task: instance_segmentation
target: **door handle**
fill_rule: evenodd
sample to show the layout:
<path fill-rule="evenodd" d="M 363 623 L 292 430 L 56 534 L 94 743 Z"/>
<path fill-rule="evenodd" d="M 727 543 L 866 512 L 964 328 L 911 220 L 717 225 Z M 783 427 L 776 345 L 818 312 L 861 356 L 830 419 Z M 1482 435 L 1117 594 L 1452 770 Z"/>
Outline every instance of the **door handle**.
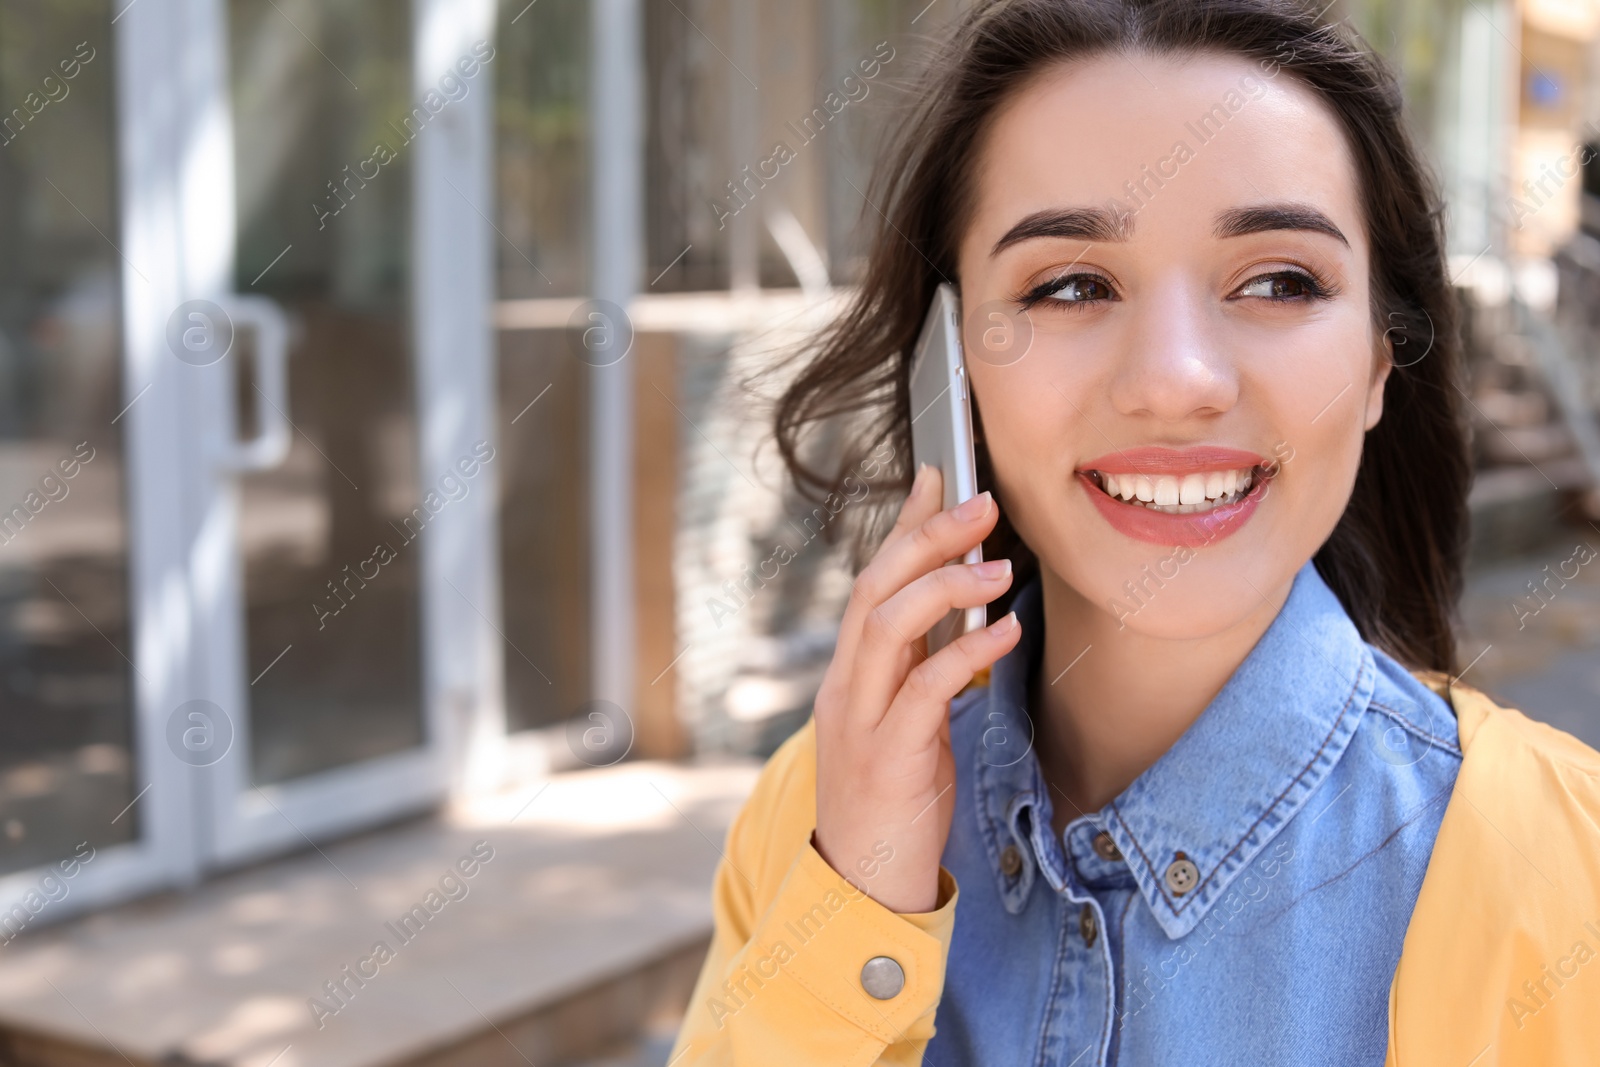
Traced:
<path fill-rule="evenodd" d="M 288 357 L 289 327 L 286 314 L 276 302 L 264 296 L 252 294 L 231 294 L 223 299 L 222 306 L 231 318 L 236 331 L 243 326 L 251 327 L 255 332 L 256 381 L 251 384 L 253 389 L 256 432 L 251 438 L 229 442 L 224 447 L 222 466 L 232 472 L 262 471 L 278 466 L 288 455 L 292 437 L 292 426 L 288 413 Z"/>

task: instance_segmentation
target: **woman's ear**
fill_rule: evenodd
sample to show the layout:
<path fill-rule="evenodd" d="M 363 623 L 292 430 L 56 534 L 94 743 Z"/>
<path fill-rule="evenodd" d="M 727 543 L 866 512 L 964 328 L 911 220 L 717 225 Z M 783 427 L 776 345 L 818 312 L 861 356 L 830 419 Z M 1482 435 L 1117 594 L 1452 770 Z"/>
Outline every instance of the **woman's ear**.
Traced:
<path fill-rule="evenodd" d="M 1385 330 L 1373 347 L 1373 367 L 1366 400 L 1364 429 L 1370 431 L 1381 419 L 1383 412 L 1384 389 L 1390 373 L 1394 366 L 1394 343 L 1390 330 Z"/>

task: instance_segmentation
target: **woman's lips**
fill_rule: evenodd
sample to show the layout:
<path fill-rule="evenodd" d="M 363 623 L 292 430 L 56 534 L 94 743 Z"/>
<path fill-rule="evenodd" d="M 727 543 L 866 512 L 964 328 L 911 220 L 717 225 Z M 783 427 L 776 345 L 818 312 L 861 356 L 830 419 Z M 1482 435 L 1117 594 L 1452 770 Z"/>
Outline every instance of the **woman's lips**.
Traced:
<path fill-rule="evenodd" d="M 1245 523 L 1262 500 L 1276 468 L 1257 453 L 1214 447 L 1175 449 L 1149 446 L 1112 453 L 1085 463 L 1076 474 L 1098 510 L 1115 529 L 1131 538 L 1161 545 L 1197 547 L 1230 535 Z"/>

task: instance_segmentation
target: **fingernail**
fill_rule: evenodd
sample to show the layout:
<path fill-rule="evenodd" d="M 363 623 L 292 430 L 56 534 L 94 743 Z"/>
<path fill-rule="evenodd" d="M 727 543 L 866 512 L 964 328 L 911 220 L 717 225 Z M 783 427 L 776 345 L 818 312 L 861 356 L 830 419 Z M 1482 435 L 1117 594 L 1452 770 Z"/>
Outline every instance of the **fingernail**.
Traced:
<path fill-rule="evenodd" d="M 972 565 L 973 572 L 980 578 L 984 580 L 997 580 L 1010 576 L 1012 565 L 1010 559 L 1001 559 L 982 562 Z"/>
<path fill-rule="evenodd" d="M 923 462 L 918 464 L 910 494 L 911 497 L 919 497 L 926 489 L 928 480 L 927 473 L 931 468 L 930 464 Z"/>
<path fill-rule="evenodd" d="M 974 521 L 984 517 L 988 514 L 992 501 L 991 493 L 987 491 L 970 498 L 954 509 L 955 516 L 962 521 Z"/>
<path fill-rule="evenodd" d="M 1018 626 L 1016 615 L 1014 610 L 990 626 L 991 631 L 998 636 L 1002 636 L 1008 634 Z"/>

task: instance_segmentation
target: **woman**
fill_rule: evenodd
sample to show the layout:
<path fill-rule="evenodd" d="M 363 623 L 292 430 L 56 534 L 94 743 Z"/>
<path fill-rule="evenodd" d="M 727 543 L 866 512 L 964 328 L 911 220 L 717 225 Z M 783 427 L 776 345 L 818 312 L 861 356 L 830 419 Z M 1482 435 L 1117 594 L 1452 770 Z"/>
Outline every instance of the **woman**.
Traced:
<path fill-rule="evenodd" d="M 1131 1064 L 1580 1063 L 1600 1045 L 1600 755 L 1457 684 L 1452 616 L 1460 585 L 1470 472 L 1459 410 L 1460 354 L 1435 192 L 1402 125 L 1399 90 L 1383 65 L 1306 7 L 1238 0 L 1017 0 L 978 4 L 935 58 L 871 198 L 882 219 L 853 308 L 831 327 L 778 407 L 778 442 L 802 486 L 838 491 L 838 478 L 803 461 L 802 438 L 820 420 L 855 413 L 869 429 L 838 471 L 885 442 L 909 456 L 907 355 L 937 283 L 958 285 L 985 494 L 942 513 L 938 471 L 919 470 L 893 527 L 857 579 L 811 722 L 775 754 L 731 831 L 715 885 L 716 933 L 672 1060 L 673 1064 Z M 928 657 L 920 636 L 953 609 L 988 604 L 1012 611 Z M 941 567 L 982 542 L 986 563 Z"/>

